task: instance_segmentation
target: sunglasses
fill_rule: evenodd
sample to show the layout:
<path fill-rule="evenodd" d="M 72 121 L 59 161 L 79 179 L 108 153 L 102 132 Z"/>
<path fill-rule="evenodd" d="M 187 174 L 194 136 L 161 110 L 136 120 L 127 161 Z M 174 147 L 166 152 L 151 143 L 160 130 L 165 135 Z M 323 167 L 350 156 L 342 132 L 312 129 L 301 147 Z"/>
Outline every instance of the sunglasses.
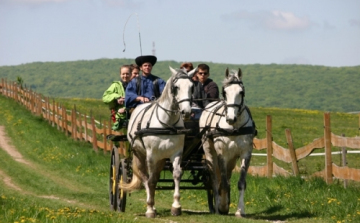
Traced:
<path fill-rule="evenodd" d="M 196 74 L 203 75 L 207 75 L 209 73 L 205 72 L 199 72 Z"/>

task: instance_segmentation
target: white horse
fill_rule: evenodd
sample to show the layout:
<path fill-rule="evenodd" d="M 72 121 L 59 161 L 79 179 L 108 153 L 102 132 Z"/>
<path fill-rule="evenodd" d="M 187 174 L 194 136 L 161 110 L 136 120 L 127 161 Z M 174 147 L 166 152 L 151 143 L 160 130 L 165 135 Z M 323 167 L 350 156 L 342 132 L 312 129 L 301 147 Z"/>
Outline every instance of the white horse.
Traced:
<path fill-rule="evenodd" d="M 245 216 L 244 203 L 244 194 L 246 187 L 246 183 L 245 179 L 250 163 L 253 146 L 253 138 L 256 134 L 255 125 L 249 110 L 245 105 L 244 100 L 245 90 L 242 81 L 242 73 L 240 68 L 237 72 L 232 70 L 230 74 L 227 68 L 223 85 L 222 92 L 224 100 L 212 103 L 207 106 L 201 115 L 199 123 L 200 129 L 207 128 L 206 133 L 203 137 L 203 147 L 206 158 L 207 164 L 211 174 L 212 184 L 215 203 L 215 210 L 210 211 L 222 214 L 228 214 L 230 201 L 230 178 L 237 161 L 240 157 L 241 165 L 240 178 L 238 182 L 239 197 L 239 201 L 235 215 L 239 217 Z"/>
<path fill-rule="evenodd" d="M 179 187 L 181 175 L 181 169 L 180 164 L 183 151 L 185 136 L 185 132 L 183 118 L 189 118 L 191 113 L 191 100 L 193 85 L 191 78 L 195 71 L 195 69 L 188 73 L 184 70 L 176 70 L 170 67 L 172 75 L 167 82 L 161 96 L 156 101 L 140 105 L 133 111 L 129 120 L 127 137 L 132 146 L 133 156 L 132 171 L 133 169 L 133 177 L 131 182 L 127 184 L 124 183 L 119 186 L 125 191 L 131 191 L 139 189 L 143 183 L 147 194 L 147 206 L 146 217 L 154 218 L 157 215 L 154 207 L 154 202 L 155 189 L 166 159 L 169 158 L 173 166 L 173 176 L 175 188 L 174 191 L 174 199 L 171 210 L 172 215 L 181 215 L 180 194 Z"/>

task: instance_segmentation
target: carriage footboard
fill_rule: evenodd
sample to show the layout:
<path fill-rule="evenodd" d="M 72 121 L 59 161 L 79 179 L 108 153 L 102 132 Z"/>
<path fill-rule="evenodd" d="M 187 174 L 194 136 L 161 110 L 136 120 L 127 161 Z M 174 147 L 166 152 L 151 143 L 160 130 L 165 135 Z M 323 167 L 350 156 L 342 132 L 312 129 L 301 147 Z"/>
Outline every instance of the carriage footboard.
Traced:
<path fill-rule="evenodd" d="M 127 136 L 125 135 L 119 135 L 109 134 L 108 136 L 107 134 L 107 139 L 113 141 L 127 141 Z"/>

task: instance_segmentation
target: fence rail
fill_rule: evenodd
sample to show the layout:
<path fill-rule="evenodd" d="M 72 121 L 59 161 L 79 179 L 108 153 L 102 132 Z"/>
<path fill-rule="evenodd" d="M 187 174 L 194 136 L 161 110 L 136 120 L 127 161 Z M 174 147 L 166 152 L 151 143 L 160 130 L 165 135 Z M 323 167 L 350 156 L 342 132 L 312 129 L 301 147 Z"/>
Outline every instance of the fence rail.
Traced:
<path fill-rule="evenodd" d="M 360 137 L 351 137 L 339 136 L 331 133 L 330 126 L 330 113 L 324 113 L 324 136 L 303 147 L 298 148 L 294 148 L 290 129 L 286 129 L 285 133 L 287 141 L 288 149 L 277 144 L 272 138 L 272 120 L 270 115 L 266 116 L 266 137 L 262 139 L 254 138 L 254 150 L 266 150 L 266 166 L 249 166 L 249 174 L 263 176 L 271 178 L 274 175 L 282 175 L 287 176 L 292 175 L 299 176 L 298 161 L 312 155 L 318 155 L 318 153 L 313 153 L 314 149 L 319 148 L 325 148 L 325 165 L 324 170 L 315 173 L 314 176 L 322 176 L 327 183 L 333 183 L 333 177 L 338 179 L 360 181 L 360 169 L 349 168 L 345 166 L 340 167 L 331 162 L 331 146 L 340 147 L 345 147 L 351 149 L 360 149 Z M 56 127 L 61 131 L 70 136 L 75 140 L 83 140 L 91 143 L 95 151 L 102 149 L 105 154 L 113 147 L 112 141 L 108 141 L 105 137 L 109 134 L 122 134 L 111 129 L 111 123 L 106 121 L 100 122 L 96 121 L 93 117 L 78 113 L 75 106 L 70 110 L 68 110 L 54 101 L 50 102 L 49 98 L 30 90 L 17 85 L 16 83 L 8 83 L 2 78 L 0 85 L 0 93 L 5 96 L 13 99 L 24 105 L 31 112 L 44 118 L 52 125 Z M 292 164 L 292 173 L 274 164 L 273 157 L 281 161 Z M 120 142 L 119 150 L 127 151 L 124 142 Z M 360 112 L 359 114 L 359 126 L 360 124 Z M 354 153 L 359 151 L 350 151 Z M 252 154 L 257 155 L 257 153 Z"/>

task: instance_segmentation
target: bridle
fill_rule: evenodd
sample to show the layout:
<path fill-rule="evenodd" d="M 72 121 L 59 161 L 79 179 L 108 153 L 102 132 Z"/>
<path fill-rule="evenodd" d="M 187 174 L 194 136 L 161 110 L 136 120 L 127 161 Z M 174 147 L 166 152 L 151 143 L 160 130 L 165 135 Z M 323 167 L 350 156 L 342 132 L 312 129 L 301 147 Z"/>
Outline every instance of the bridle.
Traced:
<path fill-rule="evenodd" d="M 177 105 L 183 102 L 189 101 L 191 105 L 192 101 L 192 97 L 178 101 L 175 96 L 176 96 L 177 92 L 177 87 L 174 87 L 174 84 L 180 79 L 188 79 L 192 82 L 193 82 L 191 78 L 187 74 L 180 72 L 179 72 L 172 81 L 171 89 L 171 93 L 173 97 L 173 98 L 176 102 Z M 194 86 L 192 86 L 192 90 L 191 88 L 192 94 L 194 91 Z"/>
<path fill-rule="evenodd" d="M 168 112 L 176 113 L 179 112 L 179 104 L 184 102 L 189 101 L 190 104 L 192 104 L 192 97 L 184 99 L 178 101 L 176 98 L 177 91 L 177 87 L 174 86 L 176 82 L 180 79 L 189 79 L 192 83 L 192 79 L 187 74 L 183 73 L 181 72 L 182 71 L 178 72 L 172 81 L 171 86 L 171 94 L 175 103 L 175 104 L 177 108 L 176 110 L 170 110 L 163 107 L 158 103 L 156 103 L 158 107 L 159 107 L 164 110 Z M 194 86 L 192 86 L 192 94 L 194 90 Z"/>
<path fill-rule="evenodd" d="M 238 114 L 239 116 L 242 112 L 242 108 L 244 104 L 245 90 L 245 88 L 242 81 L 240 80 L 233 80 L 222 87 L 222 94 L 224 99 L 225 111 L 226 113 L 228 107 L 238 107 Z M 233 84 L 237 84 L 244 90 L 240 92 L 241 96 L 241 103 L 239 104 L 227 104 L 226 101 L 226 93 L 224 89 Z"/>

